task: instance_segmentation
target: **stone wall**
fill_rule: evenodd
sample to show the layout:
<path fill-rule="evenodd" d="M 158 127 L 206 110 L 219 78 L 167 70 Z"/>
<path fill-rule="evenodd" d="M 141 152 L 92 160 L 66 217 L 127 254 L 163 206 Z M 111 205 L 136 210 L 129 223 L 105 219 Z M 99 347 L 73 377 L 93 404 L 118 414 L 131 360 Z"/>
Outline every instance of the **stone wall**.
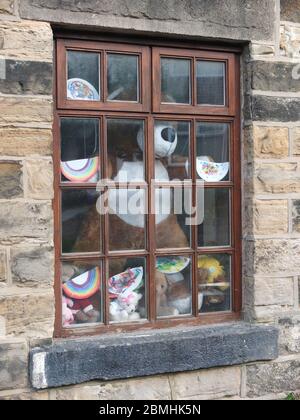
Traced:
<path fill-rule="evenodd" d="M 300 0 L 281 0 L 281 12 L 279 0 L 217 1 L 192 0 L 163 2 L 144 0 L 89 1 L 0 0 L 0 399 L 205 399 L 284 398 L 288 393 L 300 390 L 300 159 L 300 76 L 300 68 L 295 67 L 300 63 Z M 280 329 L 280 357 L 275 361 L 193 372 L 111 382 L 96 382 L 35 393 L 30 387 L 28 377 L 28 352 L 31 347 L 52 341 L 54 316 L 53 275 L 54 258 L 53 237 L 52 113 L 53 36 L 49 22 L 53 22 L 92 29 L 129 31 L 178 37 L 221 39 L 248 42 L 243 57 L 244 114 L 243 130 L 244 276 L 244 298 L 245 318 L 252 322 L 276 324 Z"/>

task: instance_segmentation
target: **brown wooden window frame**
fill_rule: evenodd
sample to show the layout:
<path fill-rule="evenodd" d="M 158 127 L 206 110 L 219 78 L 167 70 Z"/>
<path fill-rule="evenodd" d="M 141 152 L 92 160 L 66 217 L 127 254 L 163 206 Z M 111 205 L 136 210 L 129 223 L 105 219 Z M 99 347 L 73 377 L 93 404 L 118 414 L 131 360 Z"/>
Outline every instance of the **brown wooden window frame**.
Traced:
<path fill-rule="evenodd" d="M 242 302 L 241 281 L 241 169 L 240 126 L 240 58 L 239 49 L 194 43 L 190 44 L 152 41 L 139 39 L 117 39 L 105 36 L 99 37 L 92 35 L 90 39 L 80 38 L 78 34 L 68 36 L 64 33 L 56 36 L 56 82 L 54 132 L 54 149 L 55 189 L 54 207 L 55 229 L 55 290 L 56 304 L 55 337 L 66 337 L 103 334 L 109 332 L 131 331 L 139 329 L 160 328 L 216 323 L 240 319 Z M 82 188 L 95 189 L 97 185 L 92 183 L 80 184 L 62 182 L 60 172 L 60 121 L 62 117 L 97 118 L 100 122 L 99 127 L 101 175 L 105 180 L 108 176 L 106 163 L 107 147 L 106 122 L 108 118 L 129 118 L 145 120 L 146 149 L 145 153 L 146 169 L 146 183 L 139 183 L 140 187 L 146 189 L 148 196 L 148 205 L 151 206 L 151 194 L 150 181 L 154 179 L 154 153 L 152 140 L 155 120 L 191 121 L 191 163 L 193 195 L 193 204 L 195 203 L 196 173 L 196 130 L 197 122 L 221 122 L 230 124 L 230 150 L 231 172 L 230 180 L 216 183 L 205 183 L 205 188 L 227 188 L 231 193 L 231 246 L 225 247 L 198 248 L 197 226 L 192 227 L 191 249 L 155 249 L 155 222 L 154 215 L 148 215 L 146 226 L 146 233 L 147 248 L 143 251 L 127 251 L 123 252 L 109 251 L 107 241 L 109 232 L 107 215 L 101 217 L 103 252 L 87 254 L 61 254 L 61 190 Z M 61 262 L 71 260 L 89 261 L 96 260 L 102 263 L 104 304 L 103 324 L 96 324 L 92 326 L 78 326 L 71 328 L 62 328 Z M 109 258 L 131 257 L 133 256 L 145 257 L 148 270 L 148 286 L 147 295 L 148 321 L 129 324 L 109 324 L 109 302 L 107 286 L 106 287 Z M 155 258 L 160 255 L 192 255 L 192 315 L 169 318 L 157 319 L 154 272 L 155 268 Z M 227 312 L 211 313 L 199 313 L 197 306 L 197 259 L 200 254 L 229 254 L 232 259 L 231 288 L 232 310 Z M 84 101 L 68 100 L 66 96 L 67 66 L 65 53 L 69 50 L 95 52 L 101 53 L 101 91 L 103 96 L 100 101 Z M 120 102 L 107 102 L 106 88 L 103 82 L 106 78 L 106 56 L 108 52 L 133 54 L 140 56 L 140 103 Z M 160 56 L 187 58 L 192 59 L 192 105 L 161 104 L 160 89 Z M 226 65 L 226 106 L 202 106 L 196 104 L 196 82 L 195 71 L 197 59 L 224 61 Z"/>

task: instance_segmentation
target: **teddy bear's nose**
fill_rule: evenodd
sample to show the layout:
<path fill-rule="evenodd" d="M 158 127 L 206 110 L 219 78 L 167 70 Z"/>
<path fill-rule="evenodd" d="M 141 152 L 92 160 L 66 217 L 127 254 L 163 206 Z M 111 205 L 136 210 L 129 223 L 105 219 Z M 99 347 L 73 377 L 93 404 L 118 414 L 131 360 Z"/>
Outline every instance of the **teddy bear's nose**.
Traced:
<path fill-rule="evenodd" d="M 172 143 L 175 141 L 176 137 L 176 132 L 174 128 L 170 127 L 163 129 L 161 133 L 162 138 L 166 141 Z"/>

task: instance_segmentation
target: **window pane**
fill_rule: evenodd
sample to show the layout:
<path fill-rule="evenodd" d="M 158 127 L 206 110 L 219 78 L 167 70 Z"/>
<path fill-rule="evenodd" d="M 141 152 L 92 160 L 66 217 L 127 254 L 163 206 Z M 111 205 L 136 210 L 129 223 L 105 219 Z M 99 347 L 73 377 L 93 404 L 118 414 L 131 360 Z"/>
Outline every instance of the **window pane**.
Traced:
<path fill-rule="evenodd" d="M 109 177 L 118 182 L 137 182 L 145 180 L 144 149 L 144 122 L 140 120 L 120 119 L 108 119 L 107 124 L 108 159 Z"/>
<path fill-rule="evenodd" d="M 162 103 L 168 103 L 191 104 L 191 89 L 190 70 L 191 64 L 190 60 L 183 59 L 161 58 L 161 97 Z"/>
<path fill-rule="evenodd" d="M 70 189 L 72 190 L 62 190 L 62 253 L 79 253 L 100 252 L 100 216 L 97 210 L 96 205 L 99 195 L 95 190 L 89 189 Z"/>
<path fill-rule="evenodd" d="M 155 275 L 156 285 L 156 298 L 157 316 L 158 318 L 167 317 L 172 317 L 182 315 L 189 315 L 192 311 L 192 259 L 188 256 L 165 256 L 156 258 L 156 271 Z"/>
<path fill-rule="evenodd" d="M 225 63 L 221 62 L 205 61 L 197 61 L 197 103 L 200 105 L 225 105 Z"/>
<path fill-rule="evenodd" d="M 142 250 L 146 248 L 146 241 L 145 226 L 146 212 L 145 191 L 141 189 L 111 189 L 109 192 L 109 208 L 111 213 L 109 216 L 109 246 L 111 251 L 136 250 Z"/>
<path fill-rule="evenodd" d="M 124 101 L 139 102 L 139 75 L 138 62 L 139 60 L 138 56 L 115 54 L 108 54 L 108 100 L 113 101 Z"/>
<path fill-rule="evenodd" d="M 148 267 L 145 258 L 136 258 L 110 259 L 109 266 L 108 290 L 110 301 L 110 306 L 109 311 L 111 323 L 132 323 L 147 319 L 147 279 Z"/>
<path fill-rule="evenodd" d="M 67 56 L 68 67 L 67 71 L 68 75 L 67 90 L 67 95 L 68 99 L 79 100 L 85 100 L 96 101 L 100 99 L 100 81 L 99 70 L 100 54 L 95 53 L 68 51 Z"/>
<path fill-rule="evenodd" d="M 182 180 L 191 178 L 190 173 L 190 122 L 156 121 L 154 135 L 154 149 L 156 158 L 155 163 L 155 176 L 157 181 L 167 181 L 177 179 Z"/>
<path fill-rule="evenodd" d="M 229 160 L 229 124 L 225 123 L 198 123 L 197 128 L 197 155 L 196 168 L 198 177 L 207 182 L 214 182 L 227 181 L 229 178 L 230 165 Z"/>
<path fill-rule="evenodd" d="M 164 187 L 155 189 L 155 196 L 156 238 L 156 245 L 158 249 L 175 248 L 186 248 L 190 247 L 191 239 L 191 231 L 190 218 L 192 205 L 191 201 L 192 195 L 192 191 L 190 187 L 182 188 L 168 188 Z"/>
<path fill-rule="evenodd" d="M 231 311 L 231 257 L 226 254 L 211 254 L 209 255 L 202 255 L 198 257 L 198 301 L 199 309 L 201 313 Z"/>
<path fill-rule="evenodd" d="M 198 229 L 198 245 L 201 247 L 226 246 L 230 245 L 230 193 L 228 189 L 205 189 L 204 196 L 204 218 L 203 222 Z"/>
<path fill-rule="evenodd" d="M 85 261 L 69 261 L 63 263 L 61 268 L 62 290 L 62 309 L 63 327 L 73 327 L 77 325 L 101 323 L 103 319 L 103 310 L 102 275 L 101 262 L 97 261 L 83 262 Z"/>
<path fill-rule="evenodd" d="M 95 119 L 63 118 L 61 121 L 61 160 L 62 182 L 97 182 L 99 179 L 100 168 L 99 149 L 99 120 Z"/>

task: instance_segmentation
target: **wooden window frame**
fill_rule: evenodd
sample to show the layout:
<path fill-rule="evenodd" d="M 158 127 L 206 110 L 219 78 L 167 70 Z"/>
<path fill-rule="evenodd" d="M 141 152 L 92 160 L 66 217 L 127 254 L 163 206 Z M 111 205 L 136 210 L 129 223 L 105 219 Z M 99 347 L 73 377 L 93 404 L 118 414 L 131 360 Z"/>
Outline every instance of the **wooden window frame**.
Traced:
<path fill-rule="evenodd" d="M 55 196 L 54 200 L 55 284 L 56 315 L 54 336 L 58 338 L 105 334 L 110 332 L 131 331 L 142 329 L 166 328 L 178 326 L 191 326 L 239 320 L 241 316 L 242 298 L 241 273 L 241 158 L 240 135 L 240 49 L 201 44 L 162 42 L 130 38 L 123 41 L 119 38 L 92 35 L 88 38 L 84 35 L 80 38 L 78 34 L 68 34 L 64 32 L 58 32 L 56 38 L 56 78 L 54 132 L 54 146 Z M 103 252 L 87 254 L 80 253 L 64 255 L 61 252 L 61 189 L 95 188 L 96 184 L 77 184 L 61 182 L 60 167 L 60 121 L 62 117 L 97 118 L 100 122 L 100 138 L 101 177 L 107 178 L 107 170 L 105 158 L 107 152 L 105 119 L 110 118 L 131 118 L 145 120 L 145 138 L 146 183 L 137 184 L 142 188 L 147 188 L 149 208 L 152 204 L 150 182 L 154 177 L 154 154 L 152 138 L 155 120 L 191 121 L 191 163 L 193 194 L 193 206 L 196 201 L 195 192 L 197 178 L 196 171 L 196 122 L 223 122 L 231 124 L 230 143 L 231 177 L 229 181 L 214 183 L 205 183 L 204 188 L 228 188 L 231 192 L 231 246 L 225 247 L 198 248 L 197 226 L 192 227 L 191 249 L 172 249 L 158 250 L 155 246 L 155 215 L 148 214 L 146 238 L 148 247 L 143 251 L 110 252 L 106 240 L 109 234 L 108 215 L 101 217 Z M 138 104 L 118 102 L 114 103 L 109 102 L 74 101 L 66 99 L 66 53 L 68 49 L 81 51 L 116 52 L 139 53 L 141 58 L 141 81 L 142 103 Z M 200 106 L 195 104 L 186 106 L 160 104 L 160 96 L 157 89 L 157 78 L 160 74 L 160 56 L 165 54 L 184 58 L 191 56 L 195 63 L 198 57 L 227 62 L 228 106 Z M 102 292 L 106 302 L 103 308 L 104 324 L 86 325 L 62 328 L 61 279 L 61 261 L 78 260 L 82 261 L 101 260 L 103 265 L 103 272 L 106 274 Z M 148 321 L 129 324 L 109 324 L 109 298 L 106 284 L 109 258 L 131 257 L 134 256 L 145 257 L 149 268 L 147 301 Z M 192 255 L 192 304 L 192 315 L 170 318 L 156 319 L 156 299 L 154 273 L 156 255 L 186 255 Z M 209 313 L 199 313 L 197 306 L 197 259 L 200 254 L 219 254 L 229 254 L 232 258 L 231 289 L 232 311 Z M 105 60 L 102 60 L 101 71 L 104 75 Z M 153 101 L 151 101 L 151 85 L 153 94 Z M 151 79 L 151 61 L 153 79 Z M 193 95 L 195 101 L 195 90 L 194 86 Z"/>

